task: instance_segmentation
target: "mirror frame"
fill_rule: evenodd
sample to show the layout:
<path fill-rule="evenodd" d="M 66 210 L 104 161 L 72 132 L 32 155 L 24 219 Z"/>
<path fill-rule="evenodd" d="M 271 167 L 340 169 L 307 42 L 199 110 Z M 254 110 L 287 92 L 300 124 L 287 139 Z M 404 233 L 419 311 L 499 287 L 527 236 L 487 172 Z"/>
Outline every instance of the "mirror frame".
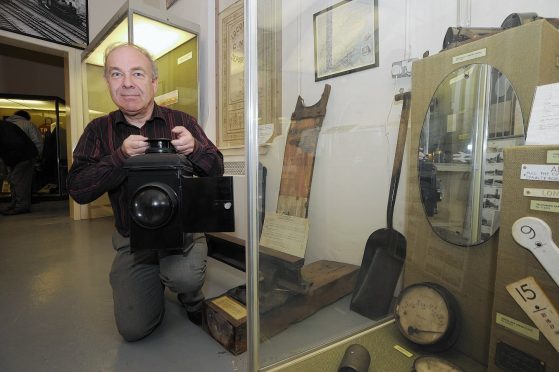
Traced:
<path fill-rule="evenodd" d="M 429 103 L 420 133 L 417 164 L 419 191 L 425 214 L 433 231 L 442 239 L 452 244 L 463 246 L 478 245 L 490 239 L 499 227 L 500 197 L 502 193 L 503 148 L 524 144 L 526 130 L 524 117 L 515 90 L 510 81 L 498 68 L 484 63 L 473 63 L 458 67 L 449 73 L 437 87 Z"/>

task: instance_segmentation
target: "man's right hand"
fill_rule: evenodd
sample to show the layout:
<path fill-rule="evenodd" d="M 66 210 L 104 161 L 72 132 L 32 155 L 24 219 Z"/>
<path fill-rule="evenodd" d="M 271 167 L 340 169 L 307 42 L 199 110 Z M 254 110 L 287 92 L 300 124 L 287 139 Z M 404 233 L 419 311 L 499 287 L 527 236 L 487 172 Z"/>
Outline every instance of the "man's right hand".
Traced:
<path fill-rule="evenodd" d="M 125 139 L 122 145 L 122 149 L 125 154 L 129 156 L 133 156 L 138 155 L 145 154 L 146 150 L 148 149 L 149 145 L 147 141 L 148 138 L 141 135 L 131 135 Z"/>

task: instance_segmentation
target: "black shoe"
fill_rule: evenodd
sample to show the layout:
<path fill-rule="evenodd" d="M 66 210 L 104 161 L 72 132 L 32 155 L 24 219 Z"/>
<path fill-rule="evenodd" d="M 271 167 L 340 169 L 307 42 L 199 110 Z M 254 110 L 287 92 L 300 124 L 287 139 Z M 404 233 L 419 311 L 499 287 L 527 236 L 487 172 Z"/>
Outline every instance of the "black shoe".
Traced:
<path fill-rule="evenodd" d="M 187 316 L 190 321 L 194 324 L 200 327 L 201 325 L 202 327 L 203 319 L 203 312 L 201 307 L 200 309 L 193 311 L 188 311 L 187 309 Z"/>
<path fill-rule="evenodd" d="M 203 322 L 203 300 L 197 301 L 199 302 L 190 303 L 183 300 L 183 295 L 178 293 L 177 298 L 181 304 L 186 310 L 188 319 L 193 323 L 198 326 L 202 326 Z"/>

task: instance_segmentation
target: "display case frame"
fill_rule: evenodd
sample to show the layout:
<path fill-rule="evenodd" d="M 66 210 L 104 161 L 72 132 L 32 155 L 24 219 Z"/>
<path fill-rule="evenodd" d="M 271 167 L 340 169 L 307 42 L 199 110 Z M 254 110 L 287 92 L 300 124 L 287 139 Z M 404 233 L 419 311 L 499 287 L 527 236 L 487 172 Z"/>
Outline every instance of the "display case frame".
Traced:
<path fill-rule="evenodd" d="M 126 20 L 126 37 L 114 41 L 134 43 L 143 47 L 152 55 L 157 64 L 159 58 L 168 57 L 176 58 L 177 66 L 192 59 L 194 63 L 195 97 L 191 100 L 195 101 L 195 109 L 183 110 L 198 119 L 200 114 L 199 54 L 198 38 L 200 33 L 200 25 L 175 16 L 167 11 L 145 6 L 138 0 L 127 0 L 107 23 L 82 53 L 82 63 L 86 66 L 91 63 L 94 53 L 100 53 L 102 57 L 105 48 L 112 44 L 106 42 Z M 135 24 L 140 18 L 152 21 L 157 25 L 172 28 L 191 35 L 189 41 L 196 42 L 191 51 L 181 56 L 170 56 L 174 49 L 170 49 L 160 57 L 154 53 L 149 45 L 145 33 L 141 38 L 134 33 L 139 31 L 135 29 Z M 173 82 L 163 81 L 177 79 L 176 75 L 164 76 L 163 67 L 158 65 L 160 71 L 158 95 L 155 97 L 157 102 L 161 104 L 169 104 L 170 98 L 174 104 L 181 100 L 178 90 L 168 88 Z M 84 90 L 84 100 L 89 108 L 87 83 Z M 166 70 L 172 65 L 169 61 L 165 61 Z M 86 111 L 85 116 L 88 123 L 88 117 Z"/>
<path fill-rule="evenodd" d="M 148 50 L 159 69 L 158 86 L 155 99 L 156 104 L 183 111 L 200 121 L 200 80 L 199 43 L 200 25 L 173 15 L 170 11 L 144 5 L 140 0 L 128 0 L 116 12 L 82 53 L 82 71 L 84 71 L 83 99 L 84 103 L 84 122 L 88 123 L 95 118 L 105 115 L 117 109 L 108 92 L 104 77 L 104 51 L 114 43 L 133 43 Z M 88 215 L 93 218 L 113 215 L 107 193 L 89 204 Z M 159 53 L 155 48 L 160 48 L 166 38 L 159 33 L 165 31 L 168 39 L 169 33 L 175 32 L 180 43 L 166 48 Z"/>
<path fill-rule="evenodd" d="M 54 96 L 31 95 L 19 94 L 0 93 L 0 111 L 2 116 L 9 116 L 17 110 L 24 110 L 30 113 L 32 122 L 39 128 L 43 137 L 44 145 L 43 152 L 38 158 L 32 189 L 32 200 L 38 201 L 55 200 L 63 200 L 67 198 L 66 179 L 68 166 L 66 134 L 66 109 L 65 102 L 62 98 Z M 9 192 L 0 191 L 0 199 L 9 199 Z M 43 121 L 39 126 L 35 123 L 39 120 Z"/>

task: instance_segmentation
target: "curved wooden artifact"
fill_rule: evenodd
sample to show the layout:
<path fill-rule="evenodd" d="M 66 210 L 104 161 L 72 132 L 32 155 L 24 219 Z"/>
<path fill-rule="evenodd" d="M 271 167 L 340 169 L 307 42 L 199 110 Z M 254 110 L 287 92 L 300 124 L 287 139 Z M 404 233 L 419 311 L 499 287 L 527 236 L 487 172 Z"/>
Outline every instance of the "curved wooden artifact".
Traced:
<path fill-rule="evenodd" d="M 278 200 L 276 213 L 306 218 L 308 213 L 308 203 L 310 192 L 317 144 L 320 131 L 326 111 L 326 107 L 330 94 L 331 86 L 326 84 L 320 100 L 312 106 L 304 106 L 303 99 L 299 95 L 295 110 L 292 115 L 285 148 Z"/>

